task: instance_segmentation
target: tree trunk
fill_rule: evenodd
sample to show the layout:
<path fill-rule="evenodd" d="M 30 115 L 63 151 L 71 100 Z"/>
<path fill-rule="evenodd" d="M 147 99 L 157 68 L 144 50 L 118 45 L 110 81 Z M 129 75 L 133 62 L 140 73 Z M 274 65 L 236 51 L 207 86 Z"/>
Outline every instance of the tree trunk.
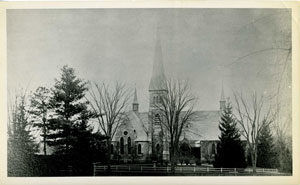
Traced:
<path fill-rule="evenodd" d="M 107 143 L 108 147 L 107 145 L 108 150 L 107 154 L 108 152 L 107 161 L 107 165 L 108 169 L 106 170 L 110 171 L 111 169 L 111 138 L 109 138 L 108 140 L 107 138 Z"/>
<path fill-rule="evenodd" d="M 170 154 L 171 168 L 171 173 L 174 174 L 175 174 L 176 161 L 177 157 L 176 159 L 176 153 L 174 144 L 171 140 L 171 150 Z"/>
<path fill-rule="evenodd" d="M 44 118 L 43 120 L 43 129 L 44 135 L 43 140 L 44 144 L 43 148 L 44 147 L 43 149 L 44 153 L 44 155 L 47 155 L 46 144 L 46 128 L 45 123 L 46 125 Z"/>
<path fill-rule="evenodd" d="M 254 174 L 256 174 L 256 153 L 257 152 L 253 151 L 251 156 L 252 162 L 253 175 Z"/>

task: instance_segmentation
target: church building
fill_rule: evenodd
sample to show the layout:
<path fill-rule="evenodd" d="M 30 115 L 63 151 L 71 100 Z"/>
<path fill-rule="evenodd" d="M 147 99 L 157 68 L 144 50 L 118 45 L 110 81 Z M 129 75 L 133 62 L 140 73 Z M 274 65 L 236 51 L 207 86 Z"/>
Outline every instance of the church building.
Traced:
<path fill-rule="evenodd" d="M 162 130 L 161 123 L 162 119 L 155 105 L 161 103 L 161 97 L 165 96 L 168 93 L 166 85 L 166 77 L 164 71 L 163 59 L 162 54 L 161 40 L 157 37 L 156 42 L 153 65 L 153 69 L 148 91 L 149 93 L 149 112 L 139 112 L 139 104 L 137 96 L 137 90 L 134 91 L 132 105 L 132 110 L 126 113 L 128 118 L 127 121 L 121 124 L 115 134 L 112 140 L 112 160 L 117 160 L 122 163 L 132 162 L 139 163 L 157 161 L 169 161 L 169 144 L 166 131 Z M 195 111 L 195 116 L 191 123 L 184 129 L 179 142 L 188 144 L 193 154 L 192 160 L 200 162 L 212 162 L 217 151 L 218 137 L 220 133 L 218 126 L 222 110 L 225 108 L 225 102 L 224 93 L 222 87 L 221 97 L 219 101 L 221 107 L 217 110 L 211 111 Z"/>

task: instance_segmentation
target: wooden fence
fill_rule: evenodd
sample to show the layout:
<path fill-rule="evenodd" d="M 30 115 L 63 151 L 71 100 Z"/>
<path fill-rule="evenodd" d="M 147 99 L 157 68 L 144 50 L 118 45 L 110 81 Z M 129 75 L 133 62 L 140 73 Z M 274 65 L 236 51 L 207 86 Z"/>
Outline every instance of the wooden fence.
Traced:
<path fill-rule="evenodd" d="M 177 166 L 175 169 L 175 173 L 180 173 L 184 174 L 184 173 L 188 174 L 197 173 L 232 173 L 233 175 L 237 173 L 252 173 L 252 169 L 250 168 L 215 168 L 207 167 L 187 166 Z M 111 168 L 110 172 L 117 173 L 141 173 L 148 174 L 146 173 L 156 174 L 154 173 L 166 174 L 171 173 L 171 167 L 167 166 L 168 167 L 157 167 L 138 165 L 137 166 L 131 165 L 125 166 L 127 165 L 112 165 Z M 96 174 L 108 172 L 107 171 L 107 166 L 100 165 L 96 163 L 94 163 L 93 167 L 94 177 Z M 278 173 L 278 171 L 279 170 L 275 169 L 257 168 L 257 173 Z"/>

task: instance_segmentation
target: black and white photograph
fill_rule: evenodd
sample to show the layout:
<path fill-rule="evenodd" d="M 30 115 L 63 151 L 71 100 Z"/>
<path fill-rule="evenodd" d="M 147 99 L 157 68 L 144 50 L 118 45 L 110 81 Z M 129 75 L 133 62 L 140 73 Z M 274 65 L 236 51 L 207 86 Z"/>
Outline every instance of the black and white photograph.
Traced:
<path fill-rule="evenodd" d="M 6 9 L 7 77 L 7 126 L 7 177 L 70 177 L 149 176 L 232 176 L 293 176 L 293 167 L 292 60 L 293 53 L 292 44 L 292 8 L 77 8 L 25 9 Z"/>

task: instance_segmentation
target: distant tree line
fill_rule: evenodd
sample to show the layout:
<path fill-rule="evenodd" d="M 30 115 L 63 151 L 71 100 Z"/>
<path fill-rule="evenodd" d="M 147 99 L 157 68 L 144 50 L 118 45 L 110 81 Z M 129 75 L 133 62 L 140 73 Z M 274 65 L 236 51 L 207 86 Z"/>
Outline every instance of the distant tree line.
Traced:
<path fill-rule="evenodd" d="M 283 134 L 279 135 L 275 132 L 271 130 L 274 115 L 271 116 L 270 109 L 267 110 L 266 115 L 262 115 L 262 108 L 263 104 L 262 99 L 258 100 L 254 94 L 252 104 L 252 108 L 247 106 L 245 99 L 241 96 L 239 100 L 236 96 L 237 112 L 237 117 L 232 111 L 232 106 L 229 101 L 222 113 L 219 125 L 219 128 L 221 132 L 220 141 L 217 147 L 217 153 L 215 157 L 214 165 L 215 167 L 234 168 L 244 168 L 249 165 L 253 168 L 253 172 L 256 173 L 256 167 L 265 168 L 277 168 L 281 171 L 291 173 L 292 171 L 292 149 L 287 136 Z M 246 140 L 243 144 L 241 136 L 243 135 Z M 260 120 L 259 116 L 264 117 Z M 251 118 L 251 112 L 254 112 Z M 241 108 L 242 105 L 244 109 Z"/>

